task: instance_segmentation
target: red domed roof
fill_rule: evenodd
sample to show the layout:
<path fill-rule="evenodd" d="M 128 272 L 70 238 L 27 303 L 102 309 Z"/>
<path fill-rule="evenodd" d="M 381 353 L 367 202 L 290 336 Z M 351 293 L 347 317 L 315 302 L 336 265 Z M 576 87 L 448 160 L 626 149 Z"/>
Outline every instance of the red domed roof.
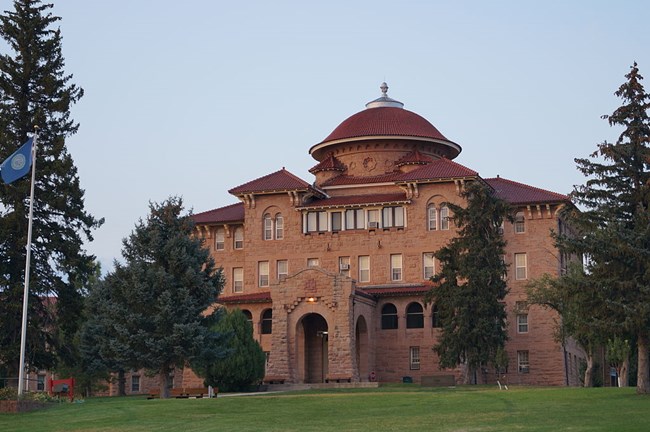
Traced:
<path fill-rule="evenodd" d="M 379 107 L 366 109 L 353 115 L 344 121 L 328 136 L 319 144 L 346 139 L 370 136 L 384 136 L 413 137 L 448 141 L 434 126 L 425 119 L 417 114 L 402 108 L 392 107 Z"/>

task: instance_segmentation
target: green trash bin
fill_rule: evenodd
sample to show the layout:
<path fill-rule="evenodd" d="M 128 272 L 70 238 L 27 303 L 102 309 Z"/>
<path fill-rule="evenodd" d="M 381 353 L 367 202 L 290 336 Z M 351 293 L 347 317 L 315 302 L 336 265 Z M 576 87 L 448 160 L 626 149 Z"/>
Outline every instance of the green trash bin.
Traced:
<path fill-rule="evenodd" d="M 405 383 L 413 383 L 413 378 L 410 376 L 404 376 L 402 380 L 404 384 Z"/>

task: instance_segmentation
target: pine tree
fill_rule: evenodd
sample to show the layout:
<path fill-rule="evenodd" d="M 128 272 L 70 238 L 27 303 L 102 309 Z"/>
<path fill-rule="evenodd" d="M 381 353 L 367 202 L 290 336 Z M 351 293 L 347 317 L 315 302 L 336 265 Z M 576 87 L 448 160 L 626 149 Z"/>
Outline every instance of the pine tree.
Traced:
<path fill-rule="evenodd" d="M 211 330 L 219 315 L 207 312 L 218 296 L 223 286 L 222 272 L 216 268 L 208 249 L 204 248 L 202 240 L 194 235 L 194 224 L 188 215 L 183 215 L 183 207 L 181 198 L 171 198 L 160 204 L 150 204 L 150 214 L 145 221 L 140 221 L 131 235 L 123 241 L 124 264 L 116 263 L 115 270 L 106 275 L 105 280 L 92 290 L 88 298 L 89 311 L 93 313 L 82 329 L 83 350 L 86 354 L 85 363 L 93 365 L 100 372 L 102 367 L 114 370 L 144 368 L 159 375 L 161 397 L 168 397 L 167 379 L 174 368 L 181 368 L 194 361 L 206 364 L 222 355 L 224 342 L 220 333 Z"/>
<path fill-rule="evenodd" d="M 6 11 L 0 18 L 0 33 L 11 53 L 0 54 L 0 159 L 4 160 L 26 141 L 36 125 L 40 127 L 37 152 L 33 232 L 30 280 L 29 323 L 27 334 L 27 362 L 31 367 L 48 368 L 54 365 L 57 351 L 70 341 L 61 340 L 56 335 L 72 335 L 76 332 L 83 303 L 80 288 L 94 269 L 94 258 L 83 249 L 83 242 L 92 240 L 91 231 L 102 224 L 84 209 L 84 195 L 74 163 L 66 148 L 65 139 L 75 133 L 79 126 L 70 116 L 70 107 L 82 97 L 84 91 L 71 82 L 72 76 L 64 73 L 61 30 L 53 26 L 61 19 L 50 12 L 52 6 L 36 0 L 15 0 L 13 11 Z M 24 272 L 27 240 L 30 175 L 8 185 L 0 183 L 0 362 L 9 376 L 18 376 Z"/>
<path fill-rule="evenodd" d="M 586 270 L 595 294 L 609 310 L 601 323 L 610 329 L 611 335 L 636 334 L 638 352 L 637 393 L 650 394 L 649 356 L 650 340 L 650 124 L 648 113 L 650 106 L 650 96 L 645 92 L 636 62 L 626 76 L 626 80 L 615 93 L 624 103 L 610 115 L 602 116 L 613 126 L 623 129 L 616 143 L 602 142 L 589 157 L 576 159 L 577 167 L 588 179 L 584 185 L 576 186 L 572 194 L 573 199 L 582 211 L 571 209 L 564 216 L 570 224 L 576 227 L 581 235 L 575 237 L 559 236 L 558 244 L 562 252 L 587 256 Z"/>
<path fill-rule="evenodd" d="M 226 345 L 229 352 L 227 356 L 208 365 L 205 375 L 205 384 L 217 387 L 222 391 L 245 391 L 252 385 L 260 382 L 265 375 L 265 355 L 259 343 L 254 339 L 252 325 L 238 308 L 227 312 L 215 327 L 216 332 L 232 335 Z"/>
<path fill-rule="evenodd" d="M 438 355 L 440 366 L 451 368 L 461 365 L 466 367 L 465 382 L 470 383 L 478 367 L 495 363 L 497 352 L 504 347 L 507 335 L 504 325 L 506 313 L 502 302 L 508 290 L 504 277 L 507 270 L 502 258 L 504 254 L 505 242 L 500 232 L 500 226 L 510 213 L 508 204 L 494 196 L 489 188 L 478 182 L 471 182 L 460 196 L 467 199 L 467 208 L 448 203 L 452 214 L 451 218 L 458 229 L 458 235 L 446 246 L 435 253 L 435 257 L 441 262 L 442 270 L 431 279 L 436 285 L 426 296 L 427 302 L 432 302 L 437 306 L 441 324 L 441 337 L 434 349 Z"/>

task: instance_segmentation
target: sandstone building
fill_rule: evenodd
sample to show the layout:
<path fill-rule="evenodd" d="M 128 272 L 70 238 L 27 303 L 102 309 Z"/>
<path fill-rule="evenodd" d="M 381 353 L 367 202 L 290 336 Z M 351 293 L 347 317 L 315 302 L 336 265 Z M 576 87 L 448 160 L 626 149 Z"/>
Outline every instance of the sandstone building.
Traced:
<path fill-rule="evenodd" d="M 459 371 L 439 370 L 437 355 L 432 350 L 440 333 L 436 305 L 424 305 L 423 296 L 430 287 L 428 280 L 440 267 L 432 255 L 456 234 L 446 203 L 463 204 L 459 194 L 468 182 L 483 181 L 515 208 L 515 223 L 505 223 L 502 234 L 507 241 L 508 286 L 510 291 L 506 298 L 509 366 L 507 374 L 510 383 L 553 385 L 576 385 L 580 352 L 572 346 L 563 347 L 553 340 L 554 313 L 526 303 L 525 284 L 544 273 L 558 274 L 564 265 L 552 242 L 550 231 L 564 229 L 557 211 L 569 202 L 567 196 L 502 178 L 483 178 L 475 171 L 454 161 L 462 147 L 444 136 L 428 120 L 404 108 L 402 103 L 388 97 L 384 82 L 381 97 L 366 104 L 366 108 L 343 121 L 324 140 L 308 149 L 317 163 L 308 171 L 316 178 L 309 182 L 283 169 L 228 190 L 239 202 L 194 215 L 197 231 L 206 241 L 218 266 L 222 266 L 227 282 L 218 303 L 243 310 L 253 324 L 254 335 L 268 355 L 266 381 L 293 383 L 317 383 L 329 381 L 399 381 L 407 376 L 418 382 L 422 376 L 458 374 Z M 483 370 L 478 382 L 494 382 L 494 372 Z M 183 380 L 192 380 L 190 371 L 184 371 Z"/>

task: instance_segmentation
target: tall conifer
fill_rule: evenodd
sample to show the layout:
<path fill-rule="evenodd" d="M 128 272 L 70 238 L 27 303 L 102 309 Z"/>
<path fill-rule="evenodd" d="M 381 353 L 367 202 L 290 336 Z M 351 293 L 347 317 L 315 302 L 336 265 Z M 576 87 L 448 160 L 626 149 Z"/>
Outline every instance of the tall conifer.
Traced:
<path fill-rule="evenodd" d="M 452 368 L 461 365 L 466 367 L 466 383 L 472 381 L 475 371 L 481 366 L 495 363 L 497 351 L 505 346 L 507 334 L 504 324 L 506 313 L 503 302 L 508 289 L 504 278 L 507 269 L 503 260 L 505 244 L 500 228 L 510 211 L 508 204 L 494 196 L 491 190 L 480 182 L 471 182 L 460 196 L 467 199 L 467 208 L 448 203 L 452 214 L 451 218 L 458 229 L 458 235 L 451 240 L 449 244 L 435 253 L 442 267 L 441 271 L 431 279 L 438 285 L 428 293 L 426 299 L 437 306 L 442 329 L 440 339 L 434 350 L 439 356 L 440 366 Z"/>
<path fill-rule="evenodd" d="M 593 291 L 607 312 L 599 315 L 603 317 L 601 323 L 610 330 L 610 337 L 622 334 L 636 334 L 638 353 L 637 393 L 650 393 L 649 349 L 650 345 L 650 120 L 648 116 L 650 97 L 644 89 L 638 67 L 635 62 L 626 76 L 626 80 L 615 93 L 624 103 L 610 115 L 602 116 L 614 127 L 623 129 L 616 143 L 602 142 L 588 158 L 576 159 L 577 167 L 588 179 L 585 184 L 575 187 L 572 198 L 583 209 L 571 209 L 565 214 L 566 220 L 580 231 L 579 236 L 559 236 L 558 241 L 560 247 L 565 253 L 585 255 L 587 275 Z"/>
<path fill-rule="evenodd" d="M 78 325 L 82 304 L 80 288 L 93 272 L 94 258 L 83 249 L 84 240 L 92 240 L 91 231 L 102 224 L 84 209 L 84 195 L 73 160 L 66 147 L 65 139 L 78 131 L 79 126 L 71 117 L 69 108 L 83 96 L 83 90 L 71 82 L 72 75 L 65 74 L 61 32 L 55 25 L 61 19 L 50 12 L 52 5 L 35 0 L 15 0 L 13 11 L 5 11 L 0 17 L 0 35 L 6 42 L 9 52 L 0 54 L 0 159 L 4 160 L 26 141 L 36 125 L 40 127 L 37 152 L 29 314 L 29 326 L 27 334 L 27 362 L 32 367 L 46 368 L 54 365 L 57 348 L 68 342 L 58 340 L 56 334 L 73 335 Z M 8 376 L 17 376 L 18 371 L 23 289 L 28 219 L 30 175 L 8 185 L 0 183 L 0 365 Z"/>

